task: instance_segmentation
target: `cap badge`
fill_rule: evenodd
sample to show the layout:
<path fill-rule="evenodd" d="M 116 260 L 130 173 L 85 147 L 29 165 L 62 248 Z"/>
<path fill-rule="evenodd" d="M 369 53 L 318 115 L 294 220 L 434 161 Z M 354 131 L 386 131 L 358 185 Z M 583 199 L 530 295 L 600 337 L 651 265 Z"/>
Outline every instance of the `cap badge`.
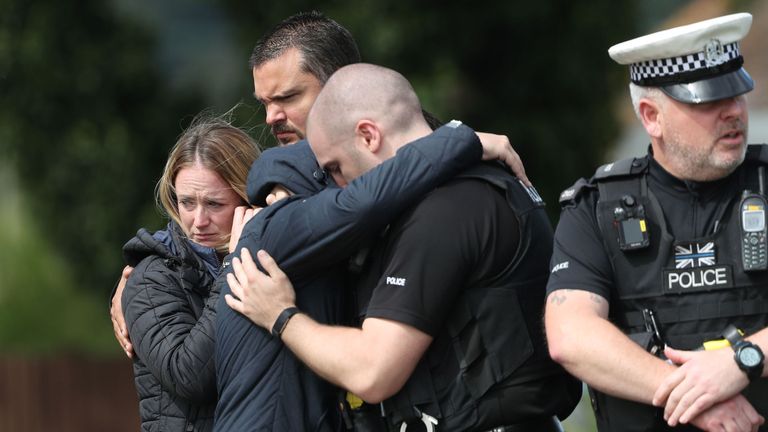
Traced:
<path fill-rule="evenodd" d="M 704 53 L 705 61 L 708 67 L 711 67 L 719 65 L 728 61 L 729 59 L 724 50 L 721 42 L 717 39 L 712 39 L 704 46 Z"/>

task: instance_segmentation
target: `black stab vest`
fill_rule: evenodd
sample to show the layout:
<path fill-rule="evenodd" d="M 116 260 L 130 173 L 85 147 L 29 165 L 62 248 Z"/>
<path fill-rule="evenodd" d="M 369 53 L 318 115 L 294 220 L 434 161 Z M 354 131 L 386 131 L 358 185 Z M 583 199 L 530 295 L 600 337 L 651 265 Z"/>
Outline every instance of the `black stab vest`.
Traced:
<path fill-rule="evenodd" d="M 520 280 L 511 263 L 493 286 L 470 286 L 463 290 L 444 325 L 453 343 L 448 350 L 429 349 L 403 388 L 383 405 L 392 430 L 398 430 L 402 423 L 418 422 L 421 411 L 438 419 L 437 431 L 486 429 L 495 426 L 556 414 L 563 418 L 573 410 L 581 397 L 581 383 L 569 375 L 549 357 L 544 338 L 542 317 L 548 270 L 528 280 Z M 535 189 L 521 186 L 516 179 L 497 166 L 482 163 L 457 177 L 479 179 L 490 183 L 503 191 L 519 222 L 521 249 L 527 241 L 536 252 L 541 247 L 542 259 L 548 261 L 551 254 L 552 234 L 551 226 L 543 209 L 544 204 Z M 520 404 L 521 393 L 515 391 L 515 386 L 524 384 L 534 397 Z M 446 363 L 455 364 L 454 368 L 444 367 Z"/>
<path fill-rule="evenodd" d="M 768 145 L 750 145 L 743 165 L 738 174 L 738 189 L 719 207 L 718 230 L 707 237 L 691 239 L 674 238 L 667 228 L 663 210 L 647 183 L 649 157 L 623 160 L 600 167 L 589 182 L 580 181 L 561 195 L 561 204 L 567 205 L 585 188 L 596 187 L 599 191 L 596 213 L 603 244 L 611 263 L 614 277 L 610 303 L 610 320 L 633 340 L 648 351 L 653 336 L 646 330 L 643 309 L 653 310 L 665 343 L 674 348 L 688 350 L 700 349 L 705 341 L 722 338 L 722 332 L 728 324 L 733 324 L 749 335 L 768 326 L 768 271 L 745 272 L 741 260 L 741 240 L 740 204 L 742 190 L 759 191 L 757 167 L 768 165 Z M 663 420 L 661 409 L 612 397 L 590 389 L 599 431 L 634 431 L 687 430 L 679 428 L 669 429 Z M 628 195 L 645 207 L 649 246 L 636 250 L 621 250 L 615 213 Z M 768 414 L 768 382 L 760 380 L 745 389 L 744 394 L 762 415 Z"/>

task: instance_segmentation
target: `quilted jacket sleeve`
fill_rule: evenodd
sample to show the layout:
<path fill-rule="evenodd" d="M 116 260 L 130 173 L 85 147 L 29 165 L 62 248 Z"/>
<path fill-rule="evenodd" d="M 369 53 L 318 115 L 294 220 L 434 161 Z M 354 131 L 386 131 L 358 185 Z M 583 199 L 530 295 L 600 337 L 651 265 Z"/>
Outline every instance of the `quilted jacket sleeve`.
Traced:
<path fill-rule="evenodd" d="M 129 279 L 123 295 L 123 307 L 127 326 L 138 357 L 169 392 L 194 402 L 207 402 L 216 400 L 214 357 L 214 337 L 215 311 L 218 292 L 212 291 L 207 299 L 199 319 L 195 315 L 186 291 L 182 287 L 183 281 L 179 273 L 169 269 L 161 258 L 153 256 L 145 259 L 138 265 Z"/>
<path fill-rule="evenodd" d="M 262 229 L 252 235 L 246 231 L 237 248 L 263 248 L 272 255 L 292 280 L 310 276 L 330 264 L 346 258 L 400 214 L 435 187 L 481 159 L 482 148 L 474 130 L 462 125 L 457 127 L 444 126 L 428 136 L 402 147 L 396 155 L 352 182 L 345 188 L 327 189 L 311 197 L 290 201 L 271 211 L 264 211 Z M 280 216 L 272 218 L 272 213 Z"/>

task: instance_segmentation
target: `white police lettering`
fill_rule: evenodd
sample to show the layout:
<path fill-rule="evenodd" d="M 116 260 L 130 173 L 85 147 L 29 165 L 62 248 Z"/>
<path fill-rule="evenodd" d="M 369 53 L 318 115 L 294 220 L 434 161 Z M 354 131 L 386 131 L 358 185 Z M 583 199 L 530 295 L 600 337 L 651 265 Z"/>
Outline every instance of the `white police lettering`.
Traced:
<path fill-rule="evenodd" d="M 388 277 L 386 279 L 386 284 L 389 285 L 405 286 L 406 284 L 406 278 Z"/>
<path fill-rule="evenodd" d="M 552 273 L 554 273 L 560 270 L 567 269 L 569 266 L 569 261 L 564 261 L 566 262 L 562 262 L 554 266 L 551 272 Z"/>
<path fill-rule="evenodd" d="M 684 292 L 715 289 L 718 288 L 727 288 L 732 286 L 732 280 L 729 267 L 725 266 L 709 266 L 683 270 L 677 270 L 665 271 L 665 276 L 666 290 L 673 292 Z"/>

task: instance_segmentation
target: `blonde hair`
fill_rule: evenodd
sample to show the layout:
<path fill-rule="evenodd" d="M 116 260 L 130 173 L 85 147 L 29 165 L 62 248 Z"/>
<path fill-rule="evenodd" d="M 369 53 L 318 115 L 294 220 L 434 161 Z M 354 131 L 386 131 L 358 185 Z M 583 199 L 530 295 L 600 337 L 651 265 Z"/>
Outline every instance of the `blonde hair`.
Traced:
<path fill-rule="evenodd" d="M 199 164 L 215 172 L 241 197 L 244 204 L 248 202 L 246 187 L 247 176 L 251 165 L 258 157 L 261 152 L 256 142 L 246 133 L 222 118 L 202 114 L 183 132 L 171 150 L 162 175 L 156 186 L 156 202 L 165 214 L 178 224 L 181 225 L 174 180 L 181 169 Z"/>

